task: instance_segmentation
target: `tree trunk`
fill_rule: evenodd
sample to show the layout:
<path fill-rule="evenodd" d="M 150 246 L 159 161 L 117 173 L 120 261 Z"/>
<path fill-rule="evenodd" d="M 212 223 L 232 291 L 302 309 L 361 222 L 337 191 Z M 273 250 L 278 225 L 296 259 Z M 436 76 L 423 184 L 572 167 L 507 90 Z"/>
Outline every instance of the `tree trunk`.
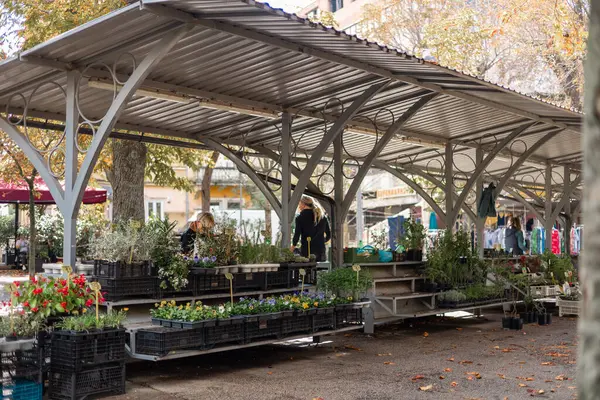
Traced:
<path fill-rule="evenodd" d="M 37 240 L 35 209 L 34 180 L 35 173 L 31 180 L 27 182 L 29 187 L 29 213 L 30 233 L 28 251 L 28 268 L 30 277 L 35 275 L 36 244 Z"/>
<path fill-rule="evenodd" d="M 600 164 L 598 160 L 600 156 L 600 0 L 592 0 L 591 5 L 589 26 L 588 53 L 585 68 L 585 120 L 583 136 L 584 160 L 584 192 L 583 205 L 585 226 L 584 235 L 585 249 L 582 253 L 583 261 L 583 267 L 579 279 L 582 285 L 583 297 L 582 314 L 579 321 L 580 346 L 579 344 L 578 376 L 579 400 L 597 399 L 600 392 L 600 335 L 598 335 L 600 324 L 600 249 L 600 207 Z"/>
<path fill-rule="evenodd" d="M 113 189 L 113 222 L 134 220 L 141 221 L 145 221 L 144 196 L 145 171 L 147 148 L 145 144 L 134 141 L 115 140 L 112 147 L 113 153 L 113 164 L 112 169 L 107 176 Z"/>
<path fill-rule="evenodd" d="M 211 160 L 209 165 L 205 169 L 201 187 L 202 212 L 210 212 L 210 205 L 211 195 L 210 191 L 213 169 L 219 159 L 220 153 L 216 151 L 214 151 L 211 156 Z"/>

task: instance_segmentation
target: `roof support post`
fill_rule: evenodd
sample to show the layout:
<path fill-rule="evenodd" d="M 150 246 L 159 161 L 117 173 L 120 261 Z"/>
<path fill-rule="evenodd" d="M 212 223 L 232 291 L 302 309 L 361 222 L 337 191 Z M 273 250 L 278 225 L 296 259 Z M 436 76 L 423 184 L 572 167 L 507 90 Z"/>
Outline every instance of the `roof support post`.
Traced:
<path fill-rule="evenodd" d="M 93 139 L 82 165 L 73 189 L 70 207 L 74 209 L 76 205 L 81 203 L 85 189 L 99 156 L 100 151 L 125 107 L 138 88 L 141 86 L 152 70 L 169 51 L 192 29 L 193 25 L 187 25 L 187 24 L 171 32 L 166 33 L 162 40 L 153 47 L 148 54 L 131 75 L 117 95 L 103 119 L 101 124 L 96 134 Z"/>
<path fill-rule="evenodd" d="M 571 255 L 571 240 L 570 242 L 572 220 L 570 194 L 569 199 L 564 206 L 565 218 L 565 230 L 564 228 L 565 236 L 565 248 L 566 254 Z M 571 175 L 570 167 L 566 166 L 564 168 L 564 176 L 563 180 L 565 187 L 565 195 L 567 190 L 571 191 L 570 184 L 570 173 Z"/>
<path fill-rule="evenodd" d="M 446 207 L 445 220 L 446 230 L 452 232 L 455 218 L 454 216 L 453 195 L 454 191 L 453 180 L 453 149 L 451 143 L 446 143 L 445 148 L 445 170 L 444 168 L 445 175 L 445 202 Z"/>
<path fill-rule="evenodd" d="M 528 158 L 543 145 L 559 133 L 563 131 L 563 129 L 557 129 L 546 134 L 521 155 L 503 176 L 498 185 L 496 191 L 495 197 L 496 199 L 508 181 Z"/>
<path fill-rule="evenodd" d="M 484 254 L 485 243 L 484 235 L 485 223 L 486 217 L 480 217 L 479 215 L 478 208 L 482 198 L 484 183 L 483 175 L 481 174 L 477 177 L 476 190 L 476 218 L 474 222 L 476 228 L 477 248 L 477 252 L 480 258 L 483 258 Z M 482 148 L 478 147 L 476 150 L 476 164 L 479 165 L 483 162 L 484 154 Z"/>
<path fill-rule="evenodd" d="M 353 102 L 343 113 L 324 136 L 318 146 L 316 147 L 299 179 L 295 189 L 290 199 L 290 204 L 292 207 L 298 204 L 305 189 L 318 163 L 323 157 L 328 148 L 331 144 L 343 131 L 346 124 L 359 112 L 361 108 L 379 92 L 389 84 L 389 80 L 381 84 L 373 85 L 357 98 Z M 289 210 L 288 219 L 290 224 L 294 216 L 295 208 Z"/>
<path fill-rule="evenodd" d="M 416 102 L 396 121 L 388 128 L 384 134 L 364 160 L 348 191 L 347 192 L 342 205 L 342 217 L 345 218 L 347 214 L 361 184 L 373 164 L 375 160 L 384 149 L 392 138 L 397 134 L 404 125 L 432 100 L 438 95 L 436 94 L 429 94 L 424 96 Z"/>
<path fill-rule="evenodd" d="M 545 222 L 544 227 L 546 232 L 545 239 L 545 250 L 551 250 L 552 238 L 552 229 L 555 221 L 552 217 L 552 166 L 549 164 L 546 165 L 545 174 Z"/>
<path fill-rule="evenodd" d="M 61 210 L 64 220 L 63 254 L 65 265 L 74 266 L 76 261 L 76 221 L 80 206 L 80 202 L 73 202 L 74 187 L 78 171 L 78 160 L 77 133 L 79 125 L 79 113 L 76 103 L 76 90 L 80 75 L 78 71 L 67 71 L 67 78 L 66 99 L 65 148 L 65 207 Z"/>
<path fill-rule="evenodd" d="M 291 244 L 291 225 L 287 218 L 290 213 L 291 181 L 291 162 L 290 158 L 291 152 L 291 117 L 288 112 L 284 112 L 282 116 L 282 143 L 281 154 L 282 174 L 281 197 L 282 213 L 283 218 L 280 218 L 281 230 L 282 237 L 281 246 L 283 248 L 289 248 Z"/>
<path fill-rule="evenodd" d="M 282 219 L 282 207 L 279 201 L 276 197 L 273 192 L 268 186 L 256 173 L 253 168 L 236 153 L 212 139 L 204 137 L 198 137 L 197 140 L 203 143 L 207 146 L 220 153 L 232 161 L 242 173 L 246 174 L 264 195 L 269 202 L 280 219 Z"/>
<path fill-rule="evenodd" d="M 342 136 L 340 135 L 333 141 L 334 151 L 334 200 L 335 204 L 334 208 L 332 226 L 332 238 L 331 242 L 332 256 L 332 265 L 335 267 L 341 267 L 343 264 L 344 232 L 344 226 L 345 218 L 342 211 L 344 196 L 344 189 L 343 184 L 344 180 L 343 171 L 343 151 Z"/>
<path fill-rule="evenodd" d="M 485 170 L 489 164 L 493 161 L 497 154 L 500 152 L 510 143 L 529 128 L 535 124 L 535 122 L 531 122 L 520 126 L 517 128 L 500 142 L 492 151 L 490 151 L 482 162 L 478 163 L 475 170 L 463 188 L 454 206 L 455 207 L 450 214 L 449 222 L 453 223 L 469 192 L 479 177 Z"/>

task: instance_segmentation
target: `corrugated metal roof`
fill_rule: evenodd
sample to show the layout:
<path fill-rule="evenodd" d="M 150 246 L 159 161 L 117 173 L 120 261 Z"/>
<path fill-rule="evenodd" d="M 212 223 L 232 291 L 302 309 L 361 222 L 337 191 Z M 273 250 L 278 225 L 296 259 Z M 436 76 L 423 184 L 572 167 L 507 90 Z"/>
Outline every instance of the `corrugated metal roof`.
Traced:
<path fill-rule="evenodd" d="M 102 62 L 110 66 L 125 53 L 130 53 L 138 63 L 163 36 L 189 19 L 195 26 L 153 70 L 144 86 L 196 97 L 207 92 L 247 104 L 278 110 L 289 107 L 295 112 L 320 110 L 335 115 L 371 86 L 387 78 L 394 82 L 368 102 L 354 121 L 364 128 L 375 127 L 381 132 L 425 94 L 435 92 L 440 94 L 404 126 L 403 135 L 457 143 L 458 154 L 475 156 L 471 145 L 482 144 L 489 148 L 523 123 L 531 120 L 539 121 L 508 149 L 514 153 L 522 153 L 551 130 L 560 127 L 566 129 L 537 150 L 532 158 L 538 162 L 566 160 L 574 169 L 579 163 L 582 114 L 541 101 L 368 41 L 320 25 L 251 0 L 144 0 L 107 15 L 22 53 L 22 59 L 47 60 L 47 67 L 15 58 L 0 63 L 0 109 L 4 111 L 11 95 L 18 92 L 29 98 L 36 85 L 43 84 L 29 105 L 29 115 L 64 120 L 65 101 L 62 90 L 47 83 L 53 81 L 64 87 L 67 79 L 58 62 L 81 70 L 92 62 L 102 71 Z M 117 127 L 180 137 L 193 137 L 198 134 L 208 135 L 225 142 L 235 140 L 248 144 L 269 146 L 276 151 L 280 141 L 280 129 L 262 118 L 203 108 L 195 101 L 186 104 L 135 95 L 120 118 Z M 384 161 L 426 165 L 443 153 L 411 144 L 399 137 L 393 139 L 379 158 Z M 80 87 L 79 100 L 83 112 L 89 119 L 100 119 L 111 103 L 113 93 L 88 86 L 86 76 Z M 323 134 L 323 123 L 299 114 L 294 120 L 293 135 L 298 150 L 306 153 L 317 146 Z M 344 143 L 351 158 L 365 157 L 378 139 L 372 135 L 351 131 L 344 134 Z M 122 57 L 116 69 L 119 74 L 127 75 L 132 70 L 130 58 Z M 487 170 L 503 170 L 511 164 L 497 159 Z M 13 97 L 13 107 L 23 106 L 18 98 Z"/>

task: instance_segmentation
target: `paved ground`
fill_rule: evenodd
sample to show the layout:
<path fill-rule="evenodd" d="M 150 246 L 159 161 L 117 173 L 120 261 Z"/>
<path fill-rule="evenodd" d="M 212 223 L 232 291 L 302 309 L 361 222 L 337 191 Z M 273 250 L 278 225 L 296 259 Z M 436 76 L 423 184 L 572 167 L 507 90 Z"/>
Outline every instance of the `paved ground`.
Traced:
<path fill-rule="evenodd" d="M 494 314 L 484 319 L 432 320 L 410 325 L 396 325 L 379 328 L 374 337 L 358 333 L 329 337 L 319 346 L 309 346 L 305 343 L 255 348 L 160 363 L 137 363 L 127 366 L 128 391 L 126 395 L 110 398 L 114 400 L 214 400 L 374 400 L 423 399 L 529 399 L 533 397 L 562 400 L 575 398 L 576 319 L 555 317 L 551 326 L 527 326 L 523 332 L 499 330 L 501 314 Z"/>

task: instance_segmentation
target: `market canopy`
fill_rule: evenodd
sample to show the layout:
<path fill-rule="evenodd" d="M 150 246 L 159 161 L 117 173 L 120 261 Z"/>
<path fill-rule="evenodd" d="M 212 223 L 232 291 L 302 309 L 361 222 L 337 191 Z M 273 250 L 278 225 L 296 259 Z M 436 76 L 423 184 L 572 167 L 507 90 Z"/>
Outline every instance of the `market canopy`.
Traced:
<path fill-rule="evenodd" d="M 0 203 L 28 203 L 29 199 L 29 188 L 26 183 L 17 184 L 0 181 Z M 45 183 L 40 179 L 36 179 L 34 184 L 35 188 L 35 204 L 55 204 L 55 202 Z M 107 191 L 103 189 L 87 188 L 84 194 L 83 201 L 84 204 L 97 204 L 106 202 L 107 198 Z"/>
<path fill-rule="evenodd" d="M 386 170 L 417 192 L 450 227 L 462 209 L 476 221 L 476 203 L 484 184 L 492 183 L 530 206 L 547 227 L 581 195 L 581 113 L 545 102 L 336 30 L 250 0 L 142 0 L 65 33 L 0 64 L 0 127 L 20 145 L 37 166 L 63 213 L 71 214 L 82 194 L 100 150 L 109 136 L 190 147 L 193 140 L 198 146 L 221 152 L 254 181 L 278 214 L 292 218 L 300 195 L 307 190 L 335 198 L 338 225 L 333 232 L 338 235 L 361 183 L 371 168 Z M 63 191 L 37 151 L 15 127 L 51 127 L 75 142 L 80 133 L 95 136 L 89 148 L 75 150 L 87 153 L 72 190 Z M 76 160 L 73 146 L 66 146 L 67 160 Z M 289 227 L 283 222 L 285 245 Z M 257 163 L 256 159 L 269 159 L 270 163 Z"/>

